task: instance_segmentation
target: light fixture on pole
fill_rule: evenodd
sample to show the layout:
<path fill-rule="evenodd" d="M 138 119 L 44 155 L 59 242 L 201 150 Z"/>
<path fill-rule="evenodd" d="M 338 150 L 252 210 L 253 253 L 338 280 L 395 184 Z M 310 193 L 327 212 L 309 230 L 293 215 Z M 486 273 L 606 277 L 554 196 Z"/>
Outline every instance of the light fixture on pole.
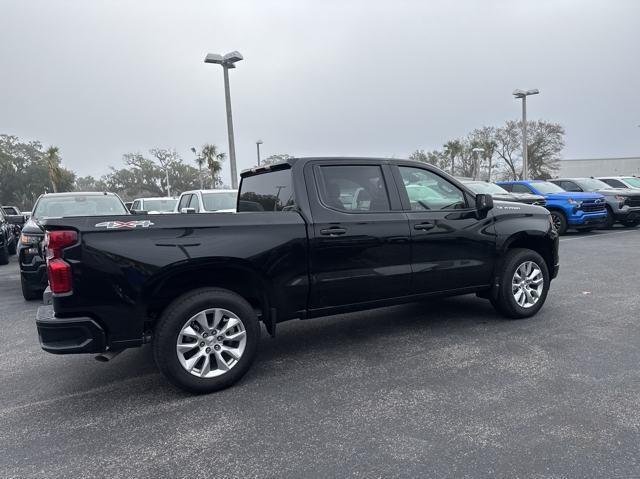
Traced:
<path fill-rule="evenodd" d="M 263 141 L 259 139 L 259 140 L 256 141 L 257 151 L 257 165 L 260 166 L 260 145 L 263 144 Z"/>
<path fill-rule="evenodd" d="M 243 60 L 243 56 L 238 51 L 233 51 L 223 56 L 218 54 L 214 54 L 210 53 L 206 55 L 204 62 L 209 63 L 219 64 L 223 67 L 225 94 L 227 122 L 228 131 L 229 153 L 231 172 L 231 181 L 233 189 L 237 189 L 238 185 L 233 126 L 232 117 L 230 94 L 228 70 L 235 67 L 236 62 Z"/>
<path fill-rule="evenodd" d="M 473 179 L 476 180 L 478 176 L 479 166 L 479 159 L 480 153 L 484 153 L 485 149 L 480 147 L 476 147 L 471 150 L 475 153 L 474 170 Z"/>
<path fill-rule="evenodd" d="M 528 179 L 528 162 L 527 139 L 527 131 L 526 108 L 526 98 L 527 96 L 539 94 L 539 89 L 532 89 L 525 91 L 520 89 L 516 89 L 512 93 L 516 99 L 522 99 L 522 122 L 523 144 L 523 174 L 523 179 Z"/>

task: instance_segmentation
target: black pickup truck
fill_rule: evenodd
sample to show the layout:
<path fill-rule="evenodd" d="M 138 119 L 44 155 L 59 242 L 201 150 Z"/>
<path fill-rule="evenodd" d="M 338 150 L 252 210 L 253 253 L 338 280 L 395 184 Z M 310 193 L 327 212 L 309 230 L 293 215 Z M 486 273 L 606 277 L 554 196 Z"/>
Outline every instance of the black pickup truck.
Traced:
<path fill-rule="evenodd" d="M 474 293 L 489 300 L 508 319 L 534 316 L 545 302 L 551 281 L 558 274 L 558 238 L 546 209 L 524 204 L 493 202 L 491 195 L 475 195 L 456 179 L 427 164 L 393 159 L 305 158 L 243 172 L 236 213 L 144 215 L 50 219 L 43 221 L 52 304 L 38 308 L 36 322 L 42 349 L 52 353 L 97 353 L 99 359 L 107 360 L 124 349 L 151 342 L 158 367 L 175 385 L 193 392 L 210 392 L 229 386 L 244 375 L 256 355 L 262 322 L 272 336 L 279 321 L 305 319 L 419 300 L 428 297 Z"/>

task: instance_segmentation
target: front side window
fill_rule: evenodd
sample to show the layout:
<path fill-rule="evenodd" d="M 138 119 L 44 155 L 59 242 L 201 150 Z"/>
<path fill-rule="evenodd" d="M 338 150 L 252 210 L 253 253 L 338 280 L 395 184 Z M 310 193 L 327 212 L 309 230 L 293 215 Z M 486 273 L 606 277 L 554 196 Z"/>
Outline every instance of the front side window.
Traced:
<path fill-rule="evenodd" d="M 390 204 L 386 186 L 380 166 L 366 165 L 328 165 L 319 167 L 321 179 L 319 183 L 320 195 L 323 203 L 330 208 L 350 212 L 381 212 L 390 211 Z"/>
<path fill-rule="evenodd" d="M 581 189 L 578 185 L 573 182 L 569 181 L 561 181 L 559 186 L 565 190 L 571 192 L 577 192 L 581 191 Z"/>
<path fill-rule="evenodd" d="M 619 180 L 611 179 L 603 179 L 605 180 L 601 180 L 610 186 L 610 187 L 619 188 L 627 188 L 627 186 L 620 181 Z"/>
<path fill-rule="evenodd" d="M 528 186 L 523 184 L 513 184 L 511 185 L 511 189 L 510 191 L 514 193 L 523 193 L 527 194 L 528 193 L 532 193 L 532 192 Z"/>
<path fill-rule="evenodd" d="M 410 201 L 411 209 L 419 211 L 434 210 L 462 209 L 466 208 L 466 201 L 463 192 L 449 181 L 429 171 L 418 168 L 400 166 L 399 168 L 403 183 Z"/>
<path fill-rule="evenodd" d="M 544 181 L 534 182 L 533 184 L 535 188 L 543 194 L 565 193 L 565 191 L 559 186 L 555 184 L 548 182 Z"/>
<path fill-rule="evenodd" d="M 191 199 L 188 206 L 190 208 L 192 208 L 196 211 L 194 212 L 199 212 L 199 203 L 198 196 L 197 194 L 193 194 L 191 197 Z"/>
<path fill-rule="evenodd" d="M 187 208 L 192 195 L 190 194 L 184 194 L 180 199 L 178 207 L 178 212 L 181 212 L 183 208 Z"/>
<path fill-rule="evenodd" d="M 287 168 L 244 177 L 242 180 L 240 191 L 238 197 L 238 204 L 237 208 L 238 212 L 261 212 L 288 211 L 295 210 L 295 201 L 291 170 Z"/>

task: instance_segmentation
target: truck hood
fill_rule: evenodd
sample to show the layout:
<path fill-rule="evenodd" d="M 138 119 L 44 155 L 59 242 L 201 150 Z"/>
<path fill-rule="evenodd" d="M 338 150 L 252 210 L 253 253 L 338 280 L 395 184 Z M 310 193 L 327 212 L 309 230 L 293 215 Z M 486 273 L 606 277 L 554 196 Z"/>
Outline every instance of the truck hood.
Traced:
<path fill-rule="evenodd" d="M 636 197 L 640 197 L 640 190 L 636 190 L 636 191 L 628 189 L 622 188 L 613 188 L 607 189 L 597 190 L 596 193 L 601 194 L 605 196 L 615 196 Z"/>
<path fill-rule="evenodd" d="M 584 192 L 563 192 L 559 193 L 554 193 L 543 195 L 549 200 L 555 200 L 553 199 L 561 200 L 565 200 L 572 199 L 584 201 L 585 200 L 590 200 L 603 199 L 603 195 L 598 193 Z"/>
<path fill-rule="evenodd" d="M 35 235 L 44 235 L 44 230 L 38 222 L 31 217 L 24 225 L 22 229 L 22 233 L 26 234 Z"/>

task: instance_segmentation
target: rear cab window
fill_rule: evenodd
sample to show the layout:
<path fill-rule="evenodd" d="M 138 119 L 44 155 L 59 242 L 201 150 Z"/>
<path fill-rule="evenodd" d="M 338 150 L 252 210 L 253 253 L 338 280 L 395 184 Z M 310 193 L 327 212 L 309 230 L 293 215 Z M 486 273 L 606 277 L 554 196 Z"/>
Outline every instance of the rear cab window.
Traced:
<path fill-rule="evenodd" d="M 237 212 L 269 212 L 292 211 L 296 209 L 291 169 L 289 168 L 280 168 L 275 170 L 267 170 L 266 172 L 245 176 L 242 179 L 238 196 Z"/>

